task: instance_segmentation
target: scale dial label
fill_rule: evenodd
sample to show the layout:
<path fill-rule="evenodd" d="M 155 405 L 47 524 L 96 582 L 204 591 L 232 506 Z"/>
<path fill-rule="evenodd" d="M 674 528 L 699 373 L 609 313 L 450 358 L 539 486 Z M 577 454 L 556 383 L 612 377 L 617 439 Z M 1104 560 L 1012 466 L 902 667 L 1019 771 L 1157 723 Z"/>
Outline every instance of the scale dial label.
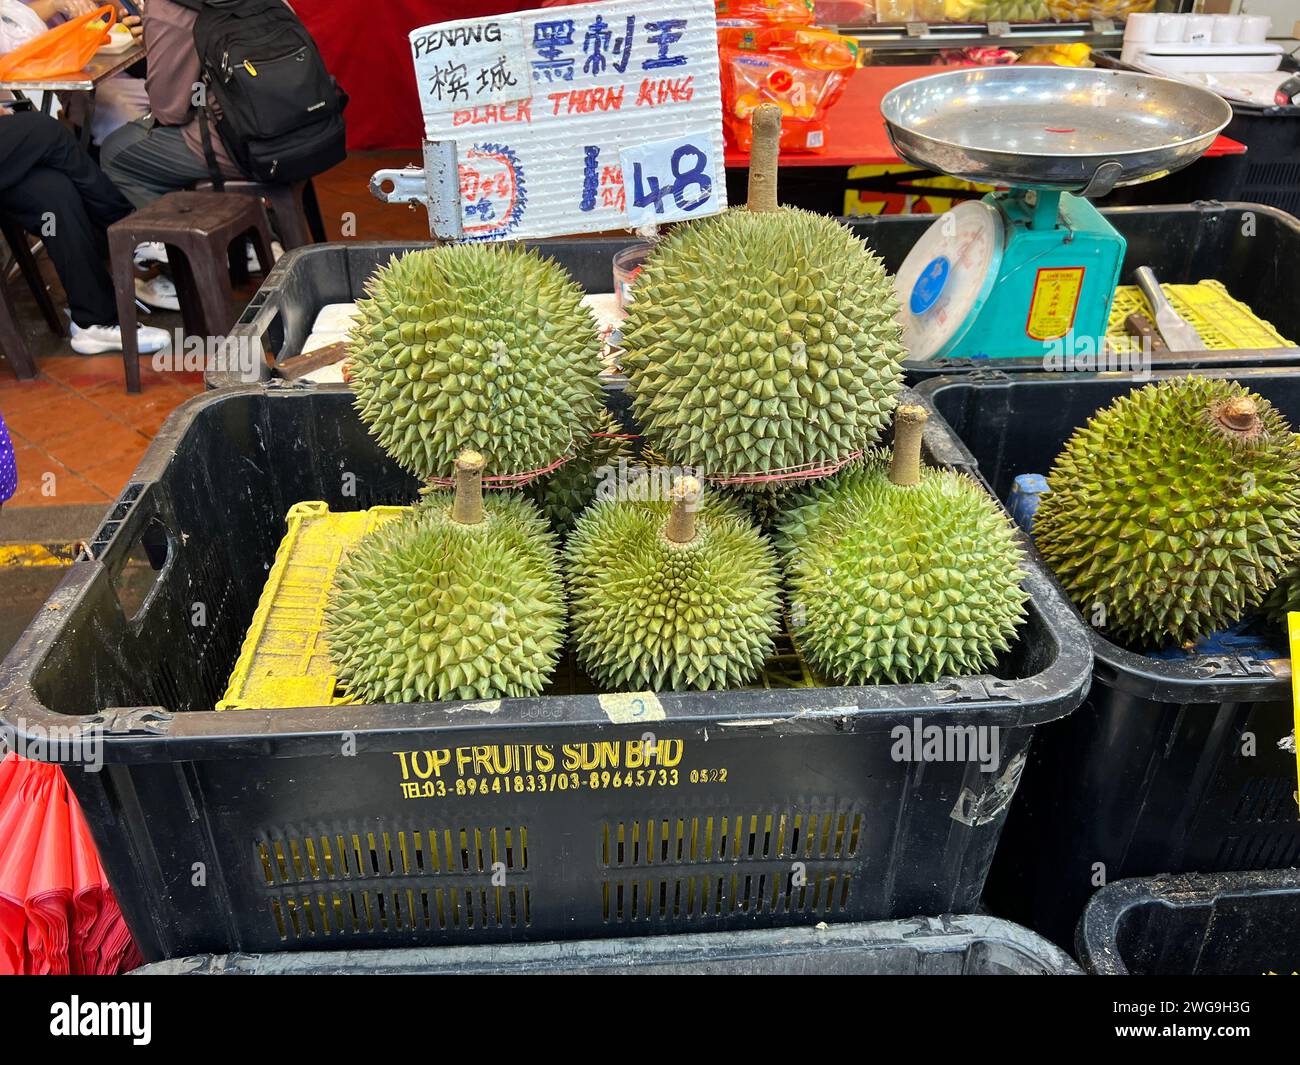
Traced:
<path fill-rule="evenodd" d="M 1085 272 L 1085 267 L 1041 268 L 1037 271 L 1025 332 L 1031 339 L 1042 342 L 1060 339 L 1068 334 L 1074 323 Z"/>

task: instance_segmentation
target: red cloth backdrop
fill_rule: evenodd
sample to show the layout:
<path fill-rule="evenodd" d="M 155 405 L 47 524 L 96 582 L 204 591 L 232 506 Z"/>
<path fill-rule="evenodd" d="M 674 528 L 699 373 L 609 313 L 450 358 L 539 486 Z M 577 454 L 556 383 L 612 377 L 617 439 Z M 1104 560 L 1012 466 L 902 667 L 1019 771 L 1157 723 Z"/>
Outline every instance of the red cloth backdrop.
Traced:
<path fill-rule="evenodd" d="M 493 0 L 292 0 L 292 5 L 318 44 L 327 66 L 351 98 L 346 113 L 349 149 L 418 148 L 422 135 L 422 124 L 407 36 L 412 29 L 437 22 L 509 12 L 542 6 L 540 2 Z"/>

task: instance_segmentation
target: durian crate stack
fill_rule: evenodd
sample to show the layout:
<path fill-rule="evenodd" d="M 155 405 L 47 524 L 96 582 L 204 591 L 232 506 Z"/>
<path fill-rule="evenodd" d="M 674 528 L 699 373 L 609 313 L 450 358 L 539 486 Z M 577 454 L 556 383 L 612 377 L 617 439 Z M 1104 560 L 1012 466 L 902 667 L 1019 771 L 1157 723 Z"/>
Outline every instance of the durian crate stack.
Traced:
<path fill-rule="evenodd" d="M 1087 704 L 1073 716 L 1040 731 L 990 877 L 989 905 L 1050 937 L 1067 939 L 1103 867 L 1107 882 L 1124 877 L 1290 867 L 1300 862 L 1300 817 L 1287 613 L 1300 607 L 1300 376 L 1296 370 L 1257 368 L 1145 374 L 1027 374 L 996 382 L 939 378 L 922 388 L 973 455 L 982 478 L 1005 500 L 1045 473 L 1046 489 L 1034 507 L 1018 508 L 1042 558 L 1088 623 L 1097 668 Z"/>
<path fill-rule="evenodd" d="M 834 221 L 775 205 L 775 127 L 759 114 L 768 166 L 755 166 L 750 204 L 676 230 L 649 260 L 625 334 L 634 424 L 612 427 L 602 400 L 596 342 L 577 287 L 557 265 L 516 247 L 442 245 L 397 258 L 374 276 L 352 335 L 352 389 L 229 390 L 204 397 L 161 433 L 126 498 L 9 661 L 0 714 L 35 723 L 106 720 L 106 774 L 74 774 L 83 806 L 98 814 L 104 862 L 142 949 L 150 958 L 226 948 L 247 951 L 609 936 L 970 912 L 975 906 L 1035 729 L 1080 705 L 1092 670 L 1084 627 L 994 500 L 964 466 L 966 452 L 903 386 L 891 283 L 879 259 Z M 406 507 L 286 582 L 349 702 L 216 710 L 248 621 L 295 604 L 258 602 L 292 506 L 313 501 L 332 513 Z M 130 613 L 114 592 L 118 571 L 143 543 L 160 560 L 156 588 Z M 815 683 L 763 686 L 787 628 Z M 596 691 L 545 695 L 569 653 Z M 208 870 L 207 891 L 177 891 L 197 860 Z M 199 461 L 221 440 L 229 477 Z"/>

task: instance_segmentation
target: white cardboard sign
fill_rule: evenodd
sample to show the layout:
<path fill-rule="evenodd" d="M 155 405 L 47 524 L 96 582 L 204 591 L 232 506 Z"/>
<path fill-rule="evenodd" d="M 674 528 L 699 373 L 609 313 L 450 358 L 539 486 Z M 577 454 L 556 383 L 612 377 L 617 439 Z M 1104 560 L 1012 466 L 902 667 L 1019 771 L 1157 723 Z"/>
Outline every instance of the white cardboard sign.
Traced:
<path fill-rule="evenodd" d="M 455 143 L 465 240 L 499 240 L 626 228 L 715 214 L 726 207 L 718 54 L 713 0 L 599 0 L 589 3 L 437 24 L 414 30 L 409 36 L 428 140 Z"/>

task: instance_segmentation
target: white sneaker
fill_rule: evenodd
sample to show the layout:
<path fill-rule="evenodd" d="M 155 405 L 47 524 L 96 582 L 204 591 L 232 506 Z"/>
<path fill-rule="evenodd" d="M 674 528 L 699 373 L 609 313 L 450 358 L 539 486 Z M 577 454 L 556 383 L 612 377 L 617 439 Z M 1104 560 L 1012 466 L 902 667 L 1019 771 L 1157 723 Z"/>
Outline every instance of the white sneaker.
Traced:
<path fill-rule="evenodd" d="M 157 309 L 180 311 L 180 305 L 174 282 L 164 275 L 160 274 L 148 279 L 136 278 L 134 282 L 136 296 L 142 302 Z"/>
<path fill-rule="evenodd" d="M 254 246 L 251 241 L 246 244 L 247 254 L 247 269 L 250 274 L 262 273 L 262 268 L 255 251 Z M 279 241 L 271 240 L 271 254 L 274 262 L 283 256 L 283 247 Z"/>
<path fill-rule="evenodd" d="M 133 254 L 133 261 L 136 269 L 142 269 L 153 263 L 167 264 L 168 260 L 166 248 L 162 242 L 146 242 L 137 246 Z"/>
<path fill-rule="evenodd" d="M 99 325 L 88 327 L 80 327 L 75 322 L 71 324 L 71 347 L 77 354 L 92 355 L 122 350 L 122 334 L 120 325 Z M 167 347 L 171 340 L 163 329 L 140 325 L 137 329 L 137 345 L 140 354 L 152 354 Z"/>

